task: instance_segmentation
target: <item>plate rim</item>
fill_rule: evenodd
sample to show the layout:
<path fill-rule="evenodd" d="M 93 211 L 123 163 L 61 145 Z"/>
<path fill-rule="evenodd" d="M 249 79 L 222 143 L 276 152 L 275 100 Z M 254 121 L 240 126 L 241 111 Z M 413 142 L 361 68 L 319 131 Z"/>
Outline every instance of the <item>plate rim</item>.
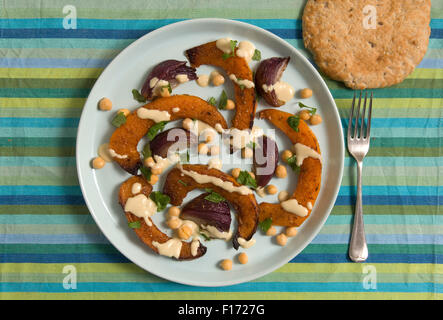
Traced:
<path fill-rule="evenodd" d="M 99 222 L 100 221 L 94 212 L 92 204 L 86 195 L 83 177 L 81 173 L 81 169 L 79 151 L 79 141 L 80 129 L 86 117 L 84 117 L 85 107 L 88 103 L 96 83 L 102 78 L 106 77 L 109 71 L 125 53 L 140 43 L 154 36 L 158 33 L 166 32 L 170 29 L 174 29 L 183 25 L 198 23 L 209 23 L 214 22 L 232 24 L 241 28 L 251 28 L 272 38 L 287 48 L 300 59 L 301 59 L 310 70 L 326 93 L 327 100 L 333 105 L 334 115 L 339 125 L 341 121 L 335 101 L 329 88 L 324 80 L 318 71 L 307 58 L 300 53 L 299 50 L 280 37 L 262 28 L 246 22 L 236 20 L 221 18 L 196 18 L 194 19 L 187 19 L 169 24 L 147 33 L 134 41 L 117 54 L 105 68 L 95 82 L 84 104 L 77 129 L 76 142 L 76 167 L 78 180 L 82 195 L 89 212 L 102 233 L 111 244 L 124 256 L 130 261 L 145 271 L 163 279 L 173 282 L 190 286 L 207 287 L 219 287 L 233 285 L 248 282 L 270 273 L 276 270 L 286 264 L 295 257 L 309 245 L 325 224 L 336 201 L 343 177 L 345 152 L 344 139 L 344 135 L 340 125 L 339 135 L 340 147 L 341 149 L 339 163 L 340 161 L 338 176 L 339 182 L 334 188 L 333 193 L 333 199 L 327 208 L 327 212 L 319 222 L 315 229 L 302 245 L 298 247 L 288 259 L 282 259 L 271 267 L 252 274 L 247 274 L 240 280 L 226 280 L 222 283 L 194 282 L 196 281 L 179 280 L 164 274 L 154 271 L 149 270 L 144 266 L 130 258 L 119 245 L 113 242 L 112 238 Z"/>

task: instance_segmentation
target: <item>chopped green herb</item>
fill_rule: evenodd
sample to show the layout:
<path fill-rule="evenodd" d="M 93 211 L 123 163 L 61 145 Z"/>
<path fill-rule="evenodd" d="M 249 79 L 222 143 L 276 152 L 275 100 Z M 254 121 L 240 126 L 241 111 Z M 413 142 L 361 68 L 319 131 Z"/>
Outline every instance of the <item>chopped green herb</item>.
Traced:
<path fill-rule="evenodd" d="M 227 95 L 225 91 L 226 90 L 223 90 L 219 99 L 218 107 L 219 109 L 223 110 L 226 108 L 228 97 L 227 99 Z"/>
<path fill-rule="evenodd" d="M 200 234 L 204 239 L 205 241 L 209 241 L 212 239 L 205 234 L 206 233 L 201 232 Z"/>
<path fill-rule="evenodd" d="M 189 163 L 190 159 L 190 156 L 189 149 L 187 149 L 186 153 L 180 154 L 179 156 L 181 164 L 182 163 Z"/>
<path fill-rule="evenodd" d="M 164 194 L 159 191 L 155 191 L 150 194 L 151 201 L 152 200 L 156 204 L 158 213 L 160 211 L 161 211 L 166 208 L 167 204 L 170 202 L 170 198 L 169 196 Z"/>
<path fill-rule="evenodd" d="M 159 132 L 163 131 L 164 128 L 168 122 L 169 121 L 163 121 L 156 123 L 152 126 L 150 128 L 147 134 L 147 137 L 152 141 Z"/>
<path fill-rule="evenodd" d="M 215 106 L 216 106 L 216 101 L 215 97 L 212 97 L 208 99 L 207 102 L 212 105 Z"/>
<path fill-rule="evenodd" d="M 146 167 L 140 167 L 140 170 L 145 179 L 148 181 L 151 179 L 152 173 L 150 168 Z"/>
<path fill-rule="evenodd" d="M 291 157 L 287 159 L 287 164 L 291 167 L 294 172 L 298 172 L 300 171 L 300 167 L 296 164 L 296 155 L 295 155 L 291 156 Z"/>
<path fill-rule="evenodd" d="M 172 94 L 172 89 L 170 83 L 167 83 L 169 84 L 161 87 L 163 91 L 163 88 L 167 88 L 170 94 L 171 92 Z"/>
<path fill-rule="evenodd" d="M 235 40 L 230 40 L 230 51 L 232 52 L 228 53 L 224 53 L 222 56 L 223 59 L 225 60 L 230 57 L 234 57 L 235 55 L 235 49 L 237 45 L 237 41 Z"/>
<path fill-rule="evenodd" d="M 272 218 L 266 218 L 266 219 L 259 223 L 259 227 L 262 231 L 266 233 L 272 225 Z"/>
<path fill-rule="evenodd" d="M 252 57 L 252 60 L 256 61 L 260 61 L 261 59 L 261 52 L 257 49 L 256 48 Z"/>
<path fill-rule="evenodd" d="M 142 226 L 141 225 L 140 221 L 136 221 L 132 222 L 128 222 L 128 226 L 133 229 L 138 229 Z"/>
<path fill-rule="evenodd" d="M 305 108 L 310 109 L 309 113 L 312 115 L 314 115 L 316 113 L 317 109 L 318 108 L 310 107 L 300 102 L 299 103 L 300 108 Z"/>
<path fill-rule="evenodd" d="M 238 178 L 237 177 L 237 182 L 241 184 L 252 188 L 255 189 L 257 188 L 257 183 L 255 179 L 250 175 L 248 171 L 241 171 Z"/>
<path fill-rule="evenodd" d="M 252 141 L 250 142 L 246 145 L 246 147 L 250 148 L 254 150 L 256 147 L 256 143 Z"/>
<path fill-rule="evenodd" d="M 136 89 L 133 89 L 132 92 L 133 97 L 136 101 L 141 102 L 142 102 L 142 103 L 147 101 L 145 97 Z"/>
<path fill-rule="evenodd" d="M 111 123 L 112 123 L 112 125 L 116 127 L 120 127 L 122 125 L 126 123 L 126 117 L 124 113 L 123 112 L 119 112 L 113 119 Z"/>
<path fill-rule="evenodd" d="M 179 180 L 177 181 L 184 186 L 188 186 L 187 183 L 183 182 L 185 181 Z"/>
<path fill-rule="evenodd" d="M 300 118 L 299 116 L 290 116 L 287 120 L 288 125 L 294 130 L 297 132 L 299 132 L 299 127 L 298 129 Z"/>
<path fill-rule="evenodd" d="M 152 152 L 150 148 L 150 144 L 151 143 L 147 142 L 142 151 L 143 158 L 146 159 L 152 156 Z"/>
<path fill-rule="evenodd" d="M 212 192 L 203 199 L 216 203 L 218 203 L 224 201 L 226 199 L 219 194 L 215 192 L 211 191 Z"/>

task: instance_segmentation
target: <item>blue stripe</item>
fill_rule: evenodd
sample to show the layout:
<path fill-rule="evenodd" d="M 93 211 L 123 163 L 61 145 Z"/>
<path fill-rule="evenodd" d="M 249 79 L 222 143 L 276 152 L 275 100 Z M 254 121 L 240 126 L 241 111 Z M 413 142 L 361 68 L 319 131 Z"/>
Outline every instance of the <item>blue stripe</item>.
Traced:
<path fill-rule="evenodd" d="M 43 224 L 58 225 L 62 224 L 67 225 L 86 225 L 95 224 L 94 220 L 90 214 L 26 214 L 18 213 L 16 214 L 12 213 L 10 214 L 0 214 L 0 224 L 11 224 L 9 225 L 18 224 Z"/>
<path fill-rule="evenodd" d="M 0 205 L 86 205 L 82 196 L 71 196 L 67 195 L 59 196 L 48 196 L 50 195 L 44 197 L 32 195 L 22 195 L 18 196 L 0 196 Z"/>
<path fill-rule="evenodd" d="M 3 68 L 105 68 L 113 59 L 96 59 L 92 58 L 84 59 L 73 59 L 51 58 L 2 58 L 0 61 L 0 67 Z"/>
<path fill-rule="evenodd" d="M 428 244 L 439 245 L 443 244 L 443 235 L 439 234 L 372 234 L 367 234 L 366 237 L 368 244 Z M 313 239 L 312 244 L 348 244 L 350 239 L 350 234 L 322 234 L 320 233 Z"/>
<path fill-rule="evenodd" d="M 4 117 L 0 117 L 0 127 L 36 127 L 43 128 L 66 127 L 70 127 L 77 128 L 79 123 L 79 118 L 22 118 Z"/>
<path fill-rule="evenodd" d="M 31 244 L 33 243 L 38 244 L 84 244 L 93 243 L 110 244 L 106 237 L 101 233 L 96 234 L 56 234 L 52 235 L 40 234 L 0 234 L 0 243 L 11 244 Z"/>
<path fill-rule="evenodd" d="M 393 253 L 385 254 L 376 254 L 370 253 L 365 263 L 427 263 L 432 264 L 439 263 L 439 261 L 443 261 L 443 255 L 423 254 L 391 254 Z M 290 261 L 292 263 L 352 263 L 347 253 L 338 254 L 322 253 L 317 254 L 301 254 L 297 256 Z"/>
<path fill-rule="evenodd" d="M 34 196 L 65 196 L 63 195 L 82 196 L 81 190 L 79 186 L 34 186 L 28 185 L 6 186 L 7 185 L 1 186 L 0 184 L 0 196 L 13 195 L 18 195 L 23 196 L 27 195 Z"/>
<path fill-rule="evenodd" d="M 140 282 L 120 282 L 116 283 L 104 282 L 78 282 L 75 292 L 169 292 L 173 291 L 178 292 L 286 292 L 381 292 L 404 292 L 443 293 L 443 285 L 432 283 L 377 283 L 377 289 L 368 289 L 364 287 L 362 281 L 352 282 L 253 282 L 221 287 L 201 287 L 184 285 L 171 282 L 150 282 L 146 283 Z M 13 282 L 4 282 L 0 284 L 0 292 L 70 292 L 63 288 L 63 283 L 47 283 L 25 282 L 21 283 Z"/>

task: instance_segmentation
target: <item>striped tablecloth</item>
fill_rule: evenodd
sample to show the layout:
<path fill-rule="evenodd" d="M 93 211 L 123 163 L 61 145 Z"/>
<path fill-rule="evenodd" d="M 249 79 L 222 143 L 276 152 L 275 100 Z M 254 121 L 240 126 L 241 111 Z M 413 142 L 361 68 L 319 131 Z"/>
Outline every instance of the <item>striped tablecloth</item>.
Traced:
<path fill-rule="evenodd" d="M 439 206 L 442 197 L 443 173 L 442 165 L 443 129 L 443 1 L 433 1 L 430 44 L 427 54 L 416 70 L 401 84 L 385 89 L 374 90 L 375 102 L 371 147 L 365 162 L 364 191 L 364 212 L 370 255 L 365 264 L 350 263 L 347 252 L 353 204 L 355 200 L 355 164 L 346 154 L 344 175 L 336 205 L 321 232 L 307 248 L 289 263 L 274 272 L 251 282 L 222 288 L 199 288 L 171 283 L 147 273 L 124 258 L 102 235 L 85 205 L 78 183 L 75 165 L 75 146 L 77 126 L 84 102 L 94 82 L 106 66 L 122 49 L 147 32 L 179 20 L 203 17 L 220 17 L 241 20 L 269 30 L 284 39 L 307 55 L 302 43 L 300 18 L 303 8 L 301 1 L 226 1 L 181 0 L 165 1 L 101 1 L 83 0 L 66 2 L 55 0 L 42 1 L 2 0 L 0 11 L 0 299 L 100 299 L 104 298 L 141 299 L 441 299 L 443 295 L 443 218 Z M 340 112 L 345 128 L 353 92 L 338 83 L 327 80 Z M 63 284 L 74 268 L 77 272 L 77 286 Z"/>

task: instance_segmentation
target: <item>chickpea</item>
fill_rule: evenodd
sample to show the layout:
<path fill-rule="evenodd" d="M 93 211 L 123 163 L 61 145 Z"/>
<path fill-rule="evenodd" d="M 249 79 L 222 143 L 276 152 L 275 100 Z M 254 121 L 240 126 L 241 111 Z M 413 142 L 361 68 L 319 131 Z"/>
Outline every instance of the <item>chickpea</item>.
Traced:
<path fill-rule="evenodd" d="M 237 179 L 238 178 L 241 171 L 241 169 L 239 168 L 235 168 L 233 169 L 232 170 L 231 175 L 235 178 Z"/>
<path fill-rule="evenodd" d="M 287 172 L 286 167 L 282 165 L 278 165 L 275 171 L 275 175 L 279 178 L 285 178 L 287 176 Z"/>
<path fill-rule="evenodd" d="M 181 209 L 176 206 L 173 206 L 169 208 L 168 213 L 170 217 L 177 217 L 179 216 L 181 211 L 179 210 Z"/>
<path fill-rule="evenodd" d="M 162 87 L 160 93 L 161 97 L 169 97 L 170 95 L 170 93 L 168 87 Z"/>
<path fill-rule="evenodd" d="M 105 97 L 99 101 L 99 109 L 103 111 L 108 111 L 112 109 L 112 104 L 111 100 Z"/>
<path fill-rule="evenodd" d="M 144 164 L 146 167 L 150 167 L 154 165 L 155 163 L 154 159 L 151 157 L 147 157 L 149 158 L 144 159 Z"/>
<path fill-rule="evenodd" d="M 215 75 L 212 79 L 212 84 L 215 86 L 219 86 L 223 84 L 224 84 L 225 80 L 225 78 L 220 74 Z"/>
<path fill-rule="evenodd" d="M 207 75 L 199 75 L 196 81 L 199 86 L 204 87 L 208 86 L 209 82 L 209 76 Z"/>
<path fill-rule="evenodd" d="M 273 236 L 275 235 L 277 231 L 275 227 L 273 226 L 272 226 L 266 231 L 266 235 L 269 236 Z"/>
<path fill-rule="evenodd" d="M 246 264 L 248 261 L 248 255 L 244 252 L 243 252 L 239 254 L 238 257 L 238 261 L 242 264 Z"/>
<path fill-rule="evenodd" d="M 200 143 L 198 146 L 198 153 L 201 154 L 208 154 L 209 150 L 208 146 L 204 143 Z"/>
<path fill-rule="evenodd" d="M 105 166 L 105 162 L 101 157 L 97 157 L 93 159 L 92 163 L 92 167 L 95 169 L 100 169 L 104 167 Z"/>
<path fill-rule="evenodd" d="M 246 147 L 244 148 L 243 148 L 241 152 L 242 158 L 252 158 L 253 156 L 253 149 L 249 148 L 250 147 Z"/>
<path fill-rule="evenodd" d="M 284 150 L 282 153 L 282 160 L 285 162 L 287 162 L 287 159 L 291 158 L 293 155 L 292 151 L 288 150 Z"/>
<path fill-rule="evenodd" d="M 167 221 L 167 223 L 168 227 L 174 230 L 178 229 L 181 226 L 182 222 L 178 217 L 170 217 Z"/>
<path fill-rule="evenodd" d="M 278 196 L 279 203 L 280 202 L 281 202 L 285 201 L 289 199 L 289 193 L 286 191 L 281 191 Z"/>
<path fill-rule="evenodd" d="M 278 191 L 277 187 L 274 185 L 268 185 L 266 188 L 266 192 L 270 195 L 276 194 Z"/>
<path fill-rule="evenodd" d="M 131 112 L 127 109 L 124 108 L 120 109 L 116 112 L 119 113 L 123 113 L 125 116 L 126 118 L 130 113 Z"/>
<path fill-rule="evenodd" d="M 228 99 L 227 102 L 225 109 L 227 110 L 231 110 L 235 109 L 236 106 L 235 105 L 234 101 L 230 99 Z"/>
<path fill-rule="evenodd" d="M 220 153 L 220 149 L 219 146 L 211 146 L 210 150 L 210 154 L 213 155 L 218 155 Z"/>
<path fill-rule="evenodd" d="M 151 169 L 151 173 L 154 175 L 160 175 L 162 173 L 163 169 L 160 167 L 152 167 Z"/>
<path fill-rule="evenodd" d="M 220 265 L 222 269 L 227 271 L 232 269 L 232 260 L 229 259 L 225 259 L 221 261 Z"/>
<path fill-rule="evenodd" d="M 287 242 L 287 236 L 283 233 L 282 233 L 278 235 L 277 234 L 276 239 L 277 243 L 281 246 L 285 246 Z"/>
<path fill-rule="evenodd" d="M 184 119 L 182 123 L 182 127 L 187 130 L 191 130 L 193 127 L 193 120 L 189 118 L 185 118 L 187 119 Z"/>
<path fill-rule="evenodd" d="M 311 125 L 317 125 L 321 123 L 322 121 L 322 119 L 320 115 L 316 114 L 315 114 L 311 116 L 310 121 Z"/>
<path fill-rule="evenodd" d="M 295 227 L 287 227 L 285 230 L 285 235 L 288 237 L 292 237 L 296 235 L 297 233 L 297 228 Z"/>
<path fill-rule="evenodd" d="M 313 91 L 312 90 L 308 88 L 303 88 L 305 89 L 300 90 L 299 94 L 302 99 L 305 99 L 311 97 L 313 95 Z"/>
<path fill-rule="evenodd" d="M 154 185 L 158 182 L 159 178 L 159 176 L 154 174 L 151 174 L 151 176 L 148 182 L 150 183 L 148 184 Z"/>
<path fill-rule="evenodd" d="M 212 130 L 204 130 L 201 135 L 204 139 L 206 143 L 210 143 L 210 142 L 214 141 L 216 133 Z"/>
<path fill-rule="evenodd" d="M 309 111 L 307 110 L 303 110 L 299 112 L 300 119 L 301 119 L 306 121 L 310 119 L 311 117 L 311 115 Z"/>
<path fill-rule="evenodd" d="M 192 234 L 192 230 L 188 225 L 184 225 L 180 227 L 179 227 L 178 231 L 178 235 L 181 239 L 186 240 L 190 238 Z"/>

